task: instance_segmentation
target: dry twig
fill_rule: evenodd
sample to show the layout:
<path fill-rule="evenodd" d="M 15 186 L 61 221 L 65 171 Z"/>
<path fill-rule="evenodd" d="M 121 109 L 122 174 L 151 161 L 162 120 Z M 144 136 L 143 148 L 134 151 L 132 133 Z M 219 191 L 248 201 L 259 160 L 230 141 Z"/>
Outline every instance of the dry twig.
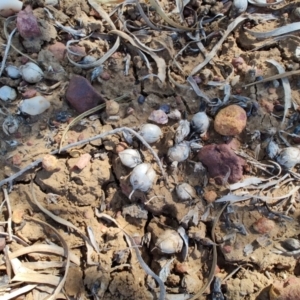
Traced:
<path fill-rule="evenodd" d="M 120 127 L 122 128 L 117 128 L 111 131 L 106 132 L 87 139 L 76 142 L 68 145 L 64 147 L 59 151 L 62 152 L 63 152 L 71 148 L 80 146 L 86 144 L 90 142 L 98 139 L 102 139 L 107 136 L 126 131 L 130 133 L 139 139 L 142 143 L 151 153 L 154 157 L 160 169 L 165 181 L 168 186 L 168 180 L 163 168 L 163 166 L 158 156 L 152 148 L 144 139 L 142 136 L 132 129 L 127 127 Z M 35 161 L 16 173 L 5 179 L 1 181 L 0 182 L 0 187 L 4 185 L 5 184 L 9 184 L 11 189 L 14 180 L 26 172 L 37 166 L 42 162 L 42 158 L 40 158 Z M 49 153 L 54 156 L 56 154 L 60 152 L 58 151 L 60 150 L 55 150 Z"/>

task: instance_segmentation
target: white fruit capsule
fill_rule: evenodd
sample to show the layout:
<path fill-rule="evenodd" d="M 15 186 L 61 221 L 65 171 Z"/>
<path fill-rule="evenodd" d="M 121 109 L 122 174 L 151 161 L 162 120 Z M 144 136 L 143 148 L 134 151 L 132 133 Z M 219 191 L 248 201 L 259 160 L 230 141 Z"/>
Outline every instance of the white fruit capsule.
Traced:
<path fill-rule="evenodd" d="M 248 0 L 234 0 L 232 6 L 232 13 L 233 17 L 236 17 L 246 11 L 248 6 Z"/>
<path fill-rule="evenodd" d="M 180 143 L 175 145 L 168 150 L 168 157 L 172 162 L 176 161 L 177 162 L 181 162 L 187 159 L 190 153 L 190 147 L 188 143 L 186 142 L 182 142 Z"/>
<path fill-rule="evenodd" d="M 181 183 L 183 184 L 178 184 L 176 187 L 176 193 L 179 199 L 184 201 L 189 200 L 193 200 L 191 199 L 196 198 L 196 192 L 194 188 L 190 185 L 187 183 Z"/>
<path fill-rule="evenodd" d="M 20 71 L 19 70 L 16 66 L 10 65 L 8 65 L 5 69 L 6 72 L 9 77 L 13 79 L 17 79 L 17 78 L 21 77 Z"/>
<path fill-rule="evenodd" d="M 133 168 L 142 163 L 142 160 L 140 154 L 137 150 L 133 149 L 126 149 L 118 153 L 120 159 L 123 165 L 124 165 L 130 168 Z"/>
<path fill-rule="evenodd" d="M 8 86 L 4 86 L 0 88 L 0 99 L 4 101 L 9 101 L 9 100 L 11 101 L 16 99 L 17 95 L 16 90 Z"/>
<path fill-rule="evenodd" d="M 285 0 L 281 0 L 273 2 L 268 2 L 265 0 L 248 0 L 249 3 L 256 6 L 261 7 L 267 7 L 273 5 L 277 5 L 283 2 Z"/>
<path fill-rule="evenodd" d="M 144 124 L 141 128 L 140 132 L 139 133 L 145 140 L 145 141 L 149 143 L 153 143 L 157 141 L 161 138 L 162 134 L 162 132 L 160 128 L 156 125 L 152 124 Z"/>
<path fill-rule="evenodd" d="M 21 10 L 22 8 L 23 3 L 21 1 L 17 0 L 1 0 L 0 3 L 0 15 L 4 17 L 7 17 L 13 15 Z"/>
<path fill-rule="evenodd" d="M 168 115 L 168 118 L 175 120 L 180 120 L 181 118 L 181 114 L 179 110 L 175 109 L 176 110 L 172 110 Z"/>
<path fill-rule="evenodd" d="M 15 133 L 18 130 L 20 122 L 19 121 L 17 118 L 11 115 L 6 117 L 2 125 L 2 128 L 5 134 L 8 135 Z"/>
<path fill-rule="evenodd" d="M 181 120 L 177 129 L 176 128 L 175 139 L 175 143 L 177 144 L 181 142 L 187 137 L 190 132 L 190 125 L 189 121 L 185 120 Z"/>
<path fill-rule="evenodd" d="M 129 200 L 135 190 L 139 190 L 145 192 L 147 192 L 152 186 L 156 176 L 156 172 L 153 169 L 150 164 L 144 163 L 137 165 L 133 170 L 130 177 L 130 182 L 133 188 L 133 190 L 129 196 Z"/>
<path fill-rule="evenodd" d="M 191 126 L 194 132 L 202 134 L 205 134 L 209 127 L 209 119 L 206 113 L 204 112 L 197 112 L 193 117 L 191 121 Z"/>
<path fill-rule="evenodd" d="M 172 254 L 177 253 L 181 251 L 183 246 L 183 241 L 179 234 L 176 231 L 167 229 L 158 238 L 155 246 L 160 250 L 160 252 L 168 254 Z"/>
<path fill-rule="evenodd" d="M 277 155 L 280 150 L 278 144 L 272 140 L 271 139 L 267 145 L 266 150 L 266 152 L 269 158 L 274 159 Z"/>
<path fill-rule="evenodd" d="M 19 107 L 20 111 L 23 113 L 25 113 L 31 115 L 37 115 L 42 113 L 50 107 L 50 103 L 47 99 L 42 96 L 35 96 L 35 97 L 28 99 L 23 100 L 20 104 Z"/>
<path fill-rule="evenodd" d="M 43 77 L 43 72 L 39 66 L 31 62 L 29 62 L 19 68 L 23 79 L 27 82 L 30 83 L 36 83 L 40 81 Z"/>
<path fill-rule="evenodd" d="M 300 163 L 300 149 L 295 147 L 290 147 L 282 149 L 276 159 L 278 163 L 287 169 L 289 169 L 293 168 L 296 164 Z"/>

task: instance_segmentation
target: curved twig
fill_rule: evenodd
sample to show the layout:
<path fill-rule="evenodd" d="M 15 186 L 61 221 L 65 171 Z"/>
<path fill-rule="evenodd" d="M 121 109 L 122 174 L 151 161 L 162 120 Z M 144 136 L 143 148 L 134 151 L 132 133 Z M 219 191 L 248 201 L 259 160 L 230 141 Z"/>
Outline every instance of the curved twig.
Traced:
<path fill-rule="evenodd" d="M 73 143 L 66 146 L 61 149 L 60 152 L 63 152 L 71 148 L 80 146 L 86 144 L 90 142 L 98 139 L 102 139 L 107 136 L 126 131 L 130 133 L 140 140 L 145 147 L 149 150 L 154 157 L 160 169 L 165 181 L 168 186 L 168 180 L 163 168 L 163 166 L 158 156 L 154 150 L 152 148 L 145 140 L 142 136 L 132 129 L 127 127 L 120 127 L 122 128 L 117 128 L 111 131 L 100 134 L 90 138 Z M 5 179 L 1 181 L 0 182 L 0 187 L 4 185 L 5 184 L 10 184 L 10 186 L 12 186 L 12 182 L 27 171 L 35 167 L 36 167 L 42 162 L 43 158 L 40 158 L 35 161 L 24 168 L 18 172 Z M 59 153 L 58 149 L 49 153 L 50 155 L 54 155 Z"/>
<path fill-rule="evenodd" d="M 132 246 L 135 251 L 138 260 L 141 266 L 147 274 L 153 277 L 159 285 L 160 289 L 160 293 L 159 300 L 165 300 L 166 294 L 166 292 L 165 287 L 163 282 L 150 268 L 145 262 L 142 257 L 134 240 L 117 222 L 117 221 L 108 215 L 103 213 L 98 213 L 96 209 L 96 216 L 99 218 L 103 218 L 112 222 L 123 232 L 127 241 L 127 242 L 131 248 Z"/>
<path fill-rule="evenodd" d="M 56 234 L 60 241 L 65 251 L 66 260 L 65 263 L 65 272 L 63 277 L 58 285 L 54 291 L 54 293 L 45 298 L 48 300 L 55 300 L 62 289 L 65 283 L 68 273 L 70 265 L 70 251 L 68 246 L 66 242 L 55 228 L 47 223 L 38 219 L 33 218 L 28 216 L 26 216 L 25 219 L 28 220 L 36 222 L 41 224 L 44 226 L 48 227 Z"/>

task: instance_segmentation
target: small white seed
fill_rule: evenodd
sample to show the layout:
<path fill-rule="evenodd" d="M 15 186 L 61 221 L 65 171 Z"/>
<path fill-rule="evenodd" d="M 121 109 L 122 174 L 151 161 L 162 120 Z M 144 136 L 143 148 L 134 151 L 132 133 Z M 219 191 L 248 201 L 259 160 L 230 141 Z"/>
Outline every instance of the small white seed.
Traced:
<path fill-rule="evenodd" d="M 232 13 L 234 17 L 236 17 L 247 10 L 248 4 L 248 0 L 234 0 L 232 6 Z"/>
<path fill-rule="evenodd" d="M 190 153 L 190 147 L 188 143 L 184 141 L 168 149 L 168 157 L 172 162 L 176 161 L 177 162 L 181 162 L 187 159 Z"/>
<path fill-rule="evenodd" d="M 146 192 L 151 188 L 156 177 L 156 173 L 153 169 L 151 165 L 146 163 L 142 163 L 142 164 L 137 165 L 133 170 L 130 177 L 130 182 L 133 188 L 133 190 L 129 196 L 130 200 L 131 196 L 135 190 L 139 190 L 145 192 Z"/>
<path fill-rule="evenodd" d="M 185 120 L 181 120 L 177 129 L 176 128 L 175 139 L 175 143 L 177 144 L 181 142 L 187 137 L 190 132 L 190 125 L 189 121 Z"/>
<path fill-rule="evenodd" d="M 20 72 L 22 76 L 23 80 L 27 81 L 29 83 L 36 83 L 40 81 L 43 77 L 43 72 L 39 66 L 31 62 L 29 62 L 24 65 L 20 67 Z"/>
<path fill-rule="evenodd" d="M 144 124 L 141 128 L 140 132 L 139 132 L 142 137 L 144 138 L 146 142 L 151 143 L 157 142 L 161 137 L 162 136 L 162 132 L 160 128 L 157 125 L 153 124 Z"/>
<path fill-rule="evenodd" d="M 168 118 L 175 120 L 180 120 L 181 118 L 181 114 L 179 110 L 175 109 L 173 110 L 168 114 Z"/>
<path fill-rule="evenodd" d="M 183 246 L 183 241 L 179 234 L 176 231 L 172 230 L 165 230 L 158 238 L 155 246 L 160 250 L 160 252 L 168 254 L 172 254 L 177 253 L 181 251 Z"/>
<path fill-rule="evenodd" d="M 16 90 L 8 86 L 4 86 L 0 88 L 0 99 L 4 101 L 11 101 L 16 99 L 17 95 Z"/>
<path fill-rule="evenodd" d="M 50 107 L 50 103 L 47 99 L 42 96 L 37 96 L 32 98 L 23 100 L 20 104 L 19 107 L 20 111 L 23 113 L 25 113 L 31 115 L 37 115 L 42 113 Z"/>
<path fill-rule="evenodd" d="M 2 125 L 2 128 L 5 134 L 8 135 L 15 133 L 18 130 L 20 122 L 19 121 L 17 118 L 11 115 L 10 115 L 6 117 Z"/>
<path fill-rule="evenodd" d="M 278 163 L 282 166 L 287 169 L 289 169 L 293 168 L 296 164 L 300 163 L 300 149 L 296 147 L 290 147 L 282 149 L 276 159 Z"/>
<path fill-rule="evenodd" d="M 193 200 L 191 199 L 196 198 L 196 192 L 194 188 L 190 185 L 187 183 L 181 183 L 183 184 L 178 184 L 176 187 L 176 193 L 179 199 L 184 201 L 189 200 Z"/>
<path fill-rule="evenodd" d="M 206 113 L 204 112 L 197 112 L 193 117 L 191 121 L 191 126 L 194 132 L 195 131 L 197 133 L 204 134 L 208 130 L 210 121 Z"/>
<path fill-rule="evenodd" d="M 133 168 L 137 166 L 137 165 L 142 163 L 142 160 L 140 154 L 137 150 L 133 149 L 126 149 L 118 153 L 120 159 L 123 165 L 128 166 L 126 167 Z"/>
<path fill-rule="evenodd" d="M 19 70 L 16 66 L 10 65 L 8 65 L 5 69 L 8 76 L 13 79 L 17 79 L 17 78 L 21 77 L 20 71 Z"/>

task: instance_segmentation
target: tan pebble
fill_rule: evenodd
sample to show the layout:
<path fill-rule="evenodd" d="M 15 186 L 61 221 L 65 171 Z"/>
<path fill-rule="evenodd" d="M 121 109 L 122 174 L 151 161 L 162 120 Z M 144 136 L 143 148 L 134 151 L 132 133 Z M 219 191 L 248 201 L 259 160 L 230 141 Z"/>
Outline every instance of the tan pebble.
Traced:
<path fill-rule="evenodd" d="M 175 271 L 180 274 L 182 274 L 187 273 L 189 269 L 187 265 L 185 263 L 181 263 L 179 262 L 177 263 L 176 263 L 175 267 Z"/>
<path fill-rule="evenodd" d="M 136 245 L 142 245 L 142 237 L 138 234 L 134 234 L 136 235 L 132 235 L 134 236 L 132 237 Z"/>
<path fill-rule="evenodd" d="M 110 116 L 118 114 L 119 110 L 119 108 L 120 108 L 118 103 L 117 102 L 113 100 L 108 100 L 110 101 L 106 101 L 106 113 L 109 117 Z"/>
<path fill-rule="evenodd" d="M 239 140 L 235 138 L 232 138 L 228 144 L 227 144 L 231 149 L 236 151 L 239 150 L 239 149 L 241 145 Z"/>
<path fill-rule="evenodd" d="M 237 75 L 233 77 L 231 81 L 231 86 L 235 86 L 239 81 L 240 80 L 240 76 L 238 75 Z"/>
<path fill-rule="evenodd" d="M 269 233 L 269 232 L 273 230 L 275 226 L 275 222 L 264 217 L 262 217 L 253 224 L 253 227 L 255 231 L 261 234 Z"/>
<path fill-rule="evenodd" d="M 124 142 L 120 142 L 120 143 L 116 145 L 115 150 L 116 153 L 120 153 L 121 152 L 128 148 L 128 145 Z"/>
<path fill-rule="evenodd" d="M 267 100 L 263 99 L 259 101 L 259 102 L 262 108 L 263 107 L 268 113 L 272 113 L 274 109 L 274 107 L 273 103 Z"/>
<path fill-rule="evenodd" d="M 36 53 L 32 53 L 31 56 L 33 59 L 37 59 L 38 58 L 38 54 Z"/>
<path fill-rule="evenodd" d="M 94 214 L 92 210 L 87 209 L 87 211 L 86 209 L 83 213 L 83 217 L 86 219 L 92 219 L 94 216 Z"/>
<path fill-rule="evenodd" d="M 12 158 L 12 161 L 13 165 L 19 166 L 20 164 L 21 166 L 22 160 L 22 159 L 20 155 L 19 154 L 15 154 Z"/>
<path fill-rule="evenodd" d="M 271 94 L 277 93 L 276 92 L 276 88 L 275 88 L 272 87 L 268 89 L 268 93 Z"/>
<path fill-rule="evenodd" d="M 15 224 L 19 224 L 22 223 L 24 214 L 24 212 L 25 214 L 24 209 L 21 209 L 15 208 L 12 213 L 12 220 Z"/>
<path fill-rule="evenodd" d="M 199 76 L 201 80 L 204 83 L 202 84 L 207 84 L 207 82 L 213 79 L 213 74 L 211 70 L 207 69 L 203 69 L 200 73 Z"/>
<path fill-rule="evenodd" d="M 126 115 L 128 116 L 134 113 L 135 109 L 134 111 L 134 108 L 130 107 L 128 107 L 126 111 Z"/>
<path fill-rule="evenodd" d="M 113 58 L 116 59 L 122 58 L 122 54 L 120 52 L 116 52 L 110 56 Z"/>
<path fill-rule="evenodd" d="M 208 141 L 209 139 L 209 134 L 210 133 L 206 132 L 202 134 L 201 135 L 201 139 L 204 141 Z"/>
<path fill-rule="evenodd" d="M 274 94 L 270 94 L 268 97 L 269 102 L 270 101 L 274 101 L 278 100 L 279 97 L 278 96 L 276 93 L 272 93 Z"/>
<path fill-rule="evenodd" d="M 216 192 L 211 190 L 212 191 L 205 191 L 204 195 L 203 196 L 205 200 L 209 203 L 210 203 L 214 202 L 217 198 L 217 194 Z"/>
<path fill-rule="evenodd" d="M 106 81 L 110 79 L 111 76 L 110 75 L 108 72 L 103 72 L 100 76 L 100 78 Z"/>
<path fill-rule="evenodd" d="M 239 56 L 240 57 L 237 57 L 233 58 L 231 62 L 234 67 L 237 68 L 239 66 L 244 64 L 245 62 L 243 58 Z"/>
<path fill-rule="evenodd" d="M 252 85 L 249 89 L 249 91 L 251 94 L 255 94 L 256 92 L 256 88 L 253 86 Z"/>
<path fill-rule="evenodd" d="M 220 110 L 216 116 L 215 120 L 214 125 L 215 130 L 220 134 L 226 136 L 234 136 L 239 134 L 243 131 L 246 126 L 247 121 L 247 117 L 246 113 L 244 109 L 237 105 L 230 105 Z"/>
<path fill-rule="evenodd" d="M 224 245 L 226 246 L 223 246 L 223 252 L 227 254 L 231 252 L 232 250 L 232 246 L 228 245 Z"/>
<path fill-rule="evenodd" d="M 172 141 L 171 139 L 167 141 L 167 148 L 169 148 L 173 147 L 174 144 L 173 139 Z"/>
<path fill-rule="evenodd" d="M 221 272 L 221 270 L 219 266 L 217 265 L 216 264 L 215 271 L 215 275 Z"/>
<path fill-rule="evenodd" d="M 42 166 L 45 170 L 49 172 L 53 172 L 53 171 L 57 170 L 58 165 L 58 161 L 56 157 L 52 155 L 48 154 L 44 156 L 42 162 Z"/>
<path fill-rule="evenodd" d="M 85 168 L 87 166 L 91 159 L 91 155 L 88 153 L 86 153 L 82 155 L 81 156 L 75 165 L 75 167 L 76 167 L 81 170 Z"/>

